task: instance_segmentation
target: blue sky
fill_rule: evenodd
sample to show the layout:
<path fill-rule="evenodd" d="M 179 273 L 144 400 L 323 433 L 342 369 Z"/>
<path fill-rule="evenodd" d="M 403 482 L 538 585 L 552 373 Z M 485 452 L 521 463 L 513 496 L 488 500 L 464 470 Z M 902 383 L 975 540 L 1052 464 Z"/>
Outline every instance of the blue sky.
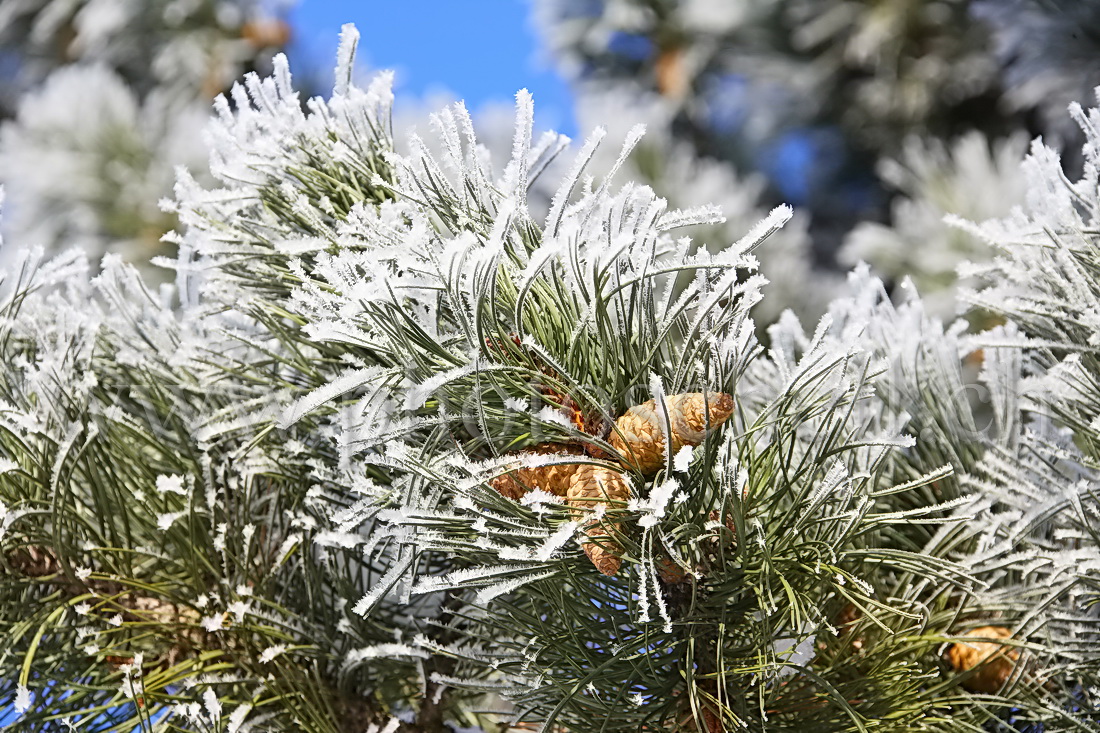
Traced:
<path fill-rule="evenodd" d="M 464 100 L 473 112 L 487 101 L 511 100 L 518 89 L 526 87 L 534 96 L 538 126 L 574 135 L 576 131 L 569 88 L 553 68 L 541 47 L 530 19 L 529 1 L 523 0 L 403 0 L 394 3 L 377 0 L 298 0 L 289 17 L 295 33 L 295 56 L 316 69 L 330 69 L 333 63 L 339 30 L 343 23 L 354 22 L 362 35 L 358 58 L 369 67 L 395 69 L 398 105 L 403 97 L 418 97 L 434 90 L 446 89 Z"/>

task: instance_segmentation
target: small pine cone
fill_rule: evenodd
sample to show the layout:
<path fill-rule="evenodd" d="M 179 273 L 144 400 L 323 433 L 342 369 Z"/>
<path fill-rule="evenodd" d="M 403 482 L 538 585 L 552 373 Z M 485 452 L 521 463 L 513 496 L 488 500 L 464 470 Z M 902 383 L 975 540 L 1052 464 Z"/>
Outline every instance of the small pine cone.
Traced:
<path fill-rule="evenodd" d="M 609 438 L 609 442 L 620 455 L 624 466 L 633 467 L 643 474 L 653 474 L 665 465 L 665 440 L 661 427 L 660 417 L 655 410 L 655 402 L 651 400 L 645 403 L 629 408 L 625 414 L 616 420 L 615 428 Z"/>
<path fill-rule="evenodd" d="M 838 614 L 835 620 L 836 626 L 841 629 L 846 629 L 861 619 L 863 615 L 861 610 L 854 604 L 849 601 L 841 610 Z"/>
<path fill-rule="evenodd" d="M 587 514 L 581 509 L 593 509 L 600 505 L 611 506 L 629 501 L 631 489 L 621 474 L 614 470 L 591 464 L 578 464 L 570 477 L 566 496 L 568 505 L 574 509 L 573 515 L 575 520 L 582 520 Z M 618 526 L 616 521 L 593 521 L 585 532 L 590 538 L 605 537 L 600 543 L 588 542 L 584 544 L 585 552 L 598 570 L 605 575 L 616 575 L 621 564 L 622 548 L 607 536 Z"/>
<path fill-rule="evenodd" d="M 863 614 L 861 610 L 854 604 L 849 602 L 841 609 L 834 622 L 837 628 L 838 635 L 851 635 L 852 630 L 858 621 L 862 618 Z M 850 646 L 853 652 L 857 652 L 862 651 L 864 644 L 864 639 L 860 636 L 850 638 Z"/>
<path fill-rule="evenodd" d="M 291 29 L 287 23 L 279 19 L 254 19 L 243 23 L 240 33 L 243 39 L 257 49 L 274 47 L 275 48 L 287 45 L 291 39 Z"/>
<path fill-rule="evenodd" d="M 586 535 L 596 541 L 587 541 L 583 543 L 584 552 L 597 570 L 604 575 L 613 576 L 617 574 L 621 566 L 621 557 L 623 550 L 620 545 L 610 538 L 602 525 L 595 525 L 586 530 Z"/>
<path fill-rule="evenodd" d="M 655 79 L 658 92 L 663 96 L 678 101 L 684 99 L 690 90 L 691 82 L 685 58 L 685 54 L 682 48 L 674 46 L 662 50 L 655 61 L 654 67 Z"/>
<path fill-rule="evenodd" d="M 729 541 L 730 546 L 736 547 L 737 543 L 737 531 L 736 524 L 732 515 L 726 514 L 724 525 L 730 534 Z M 713 522 L 721 522 L 721 515 L 718 510 L 711 510 L 708 515 L 708 519 Z M 714 531 L 716 539 L 722 536 L 721 530 L 715 529 Z"/>
<path fill-rule="evenodd" d="M 630 499 L 630 489 L 622 474 L 615 470 L 593 464 L 578 464 L 570 476 L 566 497 L 568 505 L 576 509 L 590 509 L 602 504 L 625 503 Z M 577 511 L 572 513 L 577 521 L 585 516 L 585 512 Z"/>
<path fill-rule="evenodd" d="M 683 444 L 696 445 L 702 442 L 708 425 L 708 416 L 707 407 L 709 407 L 709 421 L 710 427 L 718 426 L 727 420 L 733 413 L 734 405 L 732 395 L 712 392 L 705 395 L 701 393 L 687 393 L 665 397 L 669 407 L 670 417 L 678 417 L 682 424 L 673 419 L 673 430 L 680 433 Z"/>
<path fill-rule="evenodd" d="M 609 441 L 621 456 L 624 463 L 646 475 L 653 474 L 665 465 L 665 439 L 662 428 L 663 421 L 656 408 L 654 399 L 628 409 L 617 421 Z M 709 426 L 714 427 L 725 421 L 733 412 L 733 397 L 725 393 L 685 393 L 665 397 L 671 431 L 671 451 L 674 455 L 685 445 L 699 445 L 705 436 L 709 406 Z"/>
<path fill-rule="evenodd" d="M 578 464 L 554 464 L 530 468 L 518 468 L 489 480 L 490 486 L 507 498 L 517 501 L 525 495 L 528 490 L 537 488 L 558 496 L 566 496 L 570 477 L 577 468 Z M 580 449 L 572 446 L 557 444 L 539 444 L 515 455 L 575 455 L 582 453 Z"/>
<path fill-rule="evenodd" d="M 688 576 L 686 571 L 666 556 L 659 559 L 656 563 L 656 567 L 658 575 L 665 584 L 672 585 L 677 585 L 687 580 Z"/>
<path fill-rule="evenodd" d="M 7 562 L 17 571 L 28 577 L 43 577 L 55 575 L 61 570 L 57 556 L 50 547 L 31 545 L 11 551 L 8 555 Z"/>
<path fill-rule="evenodd" d="M 954 643 L 946 652 L 947 660 L 957 673 L 965 672 L 980 666 L 980 669 L 963 683 L 964 687 L 974 692 L 994 694 L 1002 687 L 1012 674 L 1019 658 L 1019 651 L 1009 646 L 989 641 L 967 641 Z M 974 629 L 966 633 L 965 637 L 1004 639 L 1012 638 L 1008 628 L 993 626 L 986 626 Z"/>

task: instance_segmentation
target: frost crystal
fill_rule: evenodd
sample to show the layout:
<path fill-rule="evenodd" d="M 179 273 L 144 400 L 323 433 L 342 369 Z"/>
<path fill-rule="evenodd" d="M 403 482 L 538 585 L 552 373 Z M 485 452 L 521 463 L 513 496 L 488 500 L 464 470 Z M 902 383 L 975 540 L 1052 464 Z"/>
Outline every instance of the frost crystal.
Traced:
<path fill-rule="evenodd" d="M 31 707 L 33 699 L 31 692 L 25 685 L 19 684 L 16 689 L 16 693 L 13 707 L 16 713 L 21 714 L 27 712 Z"/>

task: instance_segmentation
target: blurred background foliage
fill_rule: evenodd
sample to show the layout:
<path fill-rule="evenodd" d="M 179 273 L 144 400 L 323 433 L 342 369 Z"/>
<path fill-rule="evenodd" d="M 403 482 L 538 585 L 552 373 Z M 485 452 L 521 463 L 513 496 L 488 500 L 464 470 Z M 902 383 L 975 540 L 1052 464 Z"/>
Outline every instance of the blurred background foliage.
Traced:
<path fill-rule="evenodd" d="M 292 33 L 280 10 L 251 0 L 79 0 L 5 0 L 0 6 L 0 115 L 7 119 L 0 131 L 0 177 L 8 196 L 4 217 L 9 241 L 56 250 L 78 245 L 94 256 L 115 251 L 138 263 L 166 251 L 159 238 L 175 226 L 174 218 L 160 211 L 157 200 L 172 193 L 176 165 L 184 165 L 205 181 L 206 150 L 201 133 L 215 96 L 224 92 L 247 71 L 269 72 L 271 55 L 286 48 Z"/>

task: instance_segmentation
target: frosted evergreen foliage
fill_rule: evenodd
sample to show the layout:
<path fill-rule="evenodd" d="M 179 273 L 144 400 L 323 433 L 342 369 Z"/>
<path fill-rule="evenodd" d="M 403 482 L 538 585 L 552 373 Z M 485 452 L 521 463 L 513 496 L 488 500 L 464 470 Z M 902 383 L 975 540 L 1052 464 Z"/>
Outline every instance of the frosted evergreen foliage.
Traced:
<path fill-rule="evenodd" d="M 740 175 L 730 166 L 708 157 L 698 155 L 687 142 L 676 140 L 672 133 L 677 112 L 676 105 L 663 97 L 640 90 L 609 88 L 593 94 L 581 94 L 578 103 L 578 117 L 582 125 L 608 124 L 611 134 L 625 135 L 628 120 L 646 122 L 647 133 L 626 162 L 623 176 L 645 182 L 672 205 L 687 208 L 709 204 L 719 207 L 724 219 L 692 231 L 693 235 L 705 242 L 716 243 L 732 241 L 767 213 L 761 207 L 766 183 L 759 174 Z M 752 254 L 760 260 L 760 271 L 769 281 L 769 297 L 761 301 L 752 314 L 759 324 L 770 324 L 788 307 L 805 320 L 817 320 L 842 283 L 834 272 L 814 267 L 807 219 L 804 213 L 796 211 L 791 221 L 769 238 L 767 246 L 758 247 Z M 611 147 L 596 152 L 595 165 L 610 165 Z"/>
<path fill-rule="evenodd" d="M 1097 658 L 1093 649 L 1100 624 L 1100 588 L 1095 581 L 1100 554 L 1100 496 L 1097 492 L 1100 367 L 1094 351 L 1100 340 L 1100 323 L 1095 316 L 1098 291 L 1095 231 L 1098 211 L 1097 174 L 1100 112 L 1073 104 L 1069 111 L 1084 133 L 1084 173 L 1074 182 L 1065 175 L 1057 153 L 1036 140 L 1023 167 L 1028 182 L 1026 203 L 1007 218 L 976 224 L 955 220 L 955 224 L 986 239 L 997 251 L 993 262 L 969 268 L 980 284 L 964 294 L 972 304 L 1007 318 L 1011 327 L 976 336 L 974 343 L 997 355 L 1007 351 L 1018 354 L 1023 378 L 1018 387 L 1027 411 L 1018 443 L 1009 450 L 992 452 L 983 460 L 978 480 L 997 498 L 990 510 L 990 537 L 982 542 L 992 548 L 1020 544 L 1027 548 L 1025 571 L 1018 579 L 1022 592 L 1036 593 L 1055 618 L 1058 654 L 1075 670 L 1085 691 L 1083 706 L 1096 706 Z"/>
<path fill-rule="evenodd" d="M 1100 364 L 1093 353 L 1100 342 L 1100 313 L 1097 309 L 1096 246 L 1094 235 L 1100 204 L 1096 193 L 1100 147 L 1100 112 L 1093 108 L 1086 111 L 1076 104 L 1069 110 L 1086 135 L 1084 174 L 1072 183 L 1062 171 L 1058 154 L 1037 140 L 1023 167 L 1029 183 L 1026 204 L 1008 218 L 975 225 L 956 223 L 986 238 L 996 249 L 997 255 L 992 263 L 970 268 L 981 280 L 981 287 L 968 292 L 968 299 L 976 305 L 1004 315 L 1020 326 L 1019 343 L 1028 347 L 1035 383 L 1031 392 L 1072 429 L 1082 450 L 1094 461 L 1098 455 L 1094 438 L 1100 409 Z"/>
<path fill-rule="evenodd" d="M 861 261 L 869 262 L 879 274 L 899 280 L 908 277 L 922 295 L 927 307 L 943 318 L 951 318 L 958 310 L 955 286 L 959 266 L 964 262 L 989 260 L 993 253 L 984 239 L 944 222 L 948 214 L 978 221 L 1006 216 L 1024 200 L 1024 174 L 1019 164 L 1028 144 L 1020 134 L 994 143 L 975 130 L 946 146 L 943 142 L 909 138 L 899 159 L 879 163 L 880 177 L 902 195 L 894 201 L 890 225 L 871 222 L 860 223 L 848 234 L 839 258 L 851 266 Z"/>
<path fill-rule="evenodd" d="M 674 207 L 654 189 L 629 180 L 644 130 L 595 131 L 580 145 L 533 132 L 532 98 L 519 92 L 510 155 L 494 161 L 461 104 L 438 111 L 428 141 L 391 134 L 389 77 L 361 88 L 350 80 L 357 33 L 345 27 L 332 99 L 299 101 L 282 57 L 269 78 L 251 75 L 218 104 L 209 132 L 213 189 L 181 171 L 169 209 L 180 217 L 174 287 L 153 288 L 115 256 L 92 278 L 83 257 L 30 258 L 11 274 L 0 314 L 0 462 L 0 627 L 9 646 L 0 658 L 0 694 L 18 704 L 25 730 L 50 730 L 60 715 L 91 731 L 170 727 L 181 730 L 437 731 L 519 725 L 571 730 L 977 730 L 1005 713 L 1086 731 L 1095 672 L 1092 455 L 1047 418 L 1030 386 L 1073 334 L 1050 335 L 1047 359 L 1018 351 L 1027 321 L 988 333 L 979 381 L 989 391 L 988 407 L 969 398 L 964 360 L 980 343 L 931 316 L 916 296 L 896 303 L 864 268 L 813 328 L 785 313 L 759 342 L 751 312 L 768 293 L 755 256 L 792 217 L 782 206 L 723 241 L 697 242 L 685 233 L 734 231 L 715 206 Z M 995 691 L 968 691 L 942 654 L 963 632 L 987 624 L 1009 625 L 1029 662 Z M 513 498 L 497 482 L 510 471 L 551 467 L 599 474 L 625 491 L 585 505 L 540 484 Z M 630 409 L 651 400 L 666 445 L 658 468 L 644 472 L 615 447 Z M 704 393 L 703 429 L 673 451 L 682 423 L 665 397 Z M 542 206 L 530 202 L 558 158 L 560 175 Z M 589 560 L 595 542 L 620 563 L 613 574 Z M 1063 390 L 1059 419 L 1078 430 L 1071 391 Z M 705 408 L 722 393 L 733 410 L 720 424 Z"/>

